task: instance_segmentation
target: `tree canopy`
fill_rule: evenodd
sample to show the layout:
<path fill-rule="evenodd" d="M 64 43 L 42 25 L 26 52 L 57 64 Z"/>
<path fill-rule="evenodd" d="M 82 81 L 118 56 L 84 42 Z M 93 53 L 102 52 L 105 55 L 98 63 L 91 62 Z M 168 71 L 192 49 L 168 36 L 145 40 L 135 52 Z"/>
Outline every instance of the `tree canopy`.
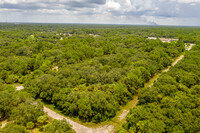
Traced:
<path fill-rule="evenodd" d="M 200 131 L 200 118 L 199 120 L 200 113 L 199 109 L 200 109 L 199 103 L 200 99 L 200 55 L 199 57 L 200 49 L 199 44 L 193 48 L 192 51 L 186 53 L 184 60 L 179 63 L 174 67 L 160 77 L 157 82 L 155 82 L 152 88 L 146 88 L 142 90 L 139 96 L 139 105 L 132 109 L 127 116 L 127 122 L 124 126 L 124 129 L 129 132 L 188 132 L 195 133 Z"/>
<path fill-rule="evenodd" d="M 139 103 L 142 111 L 136 111 L 136 115 L 132 110 L 132 116 L 127 117 L 131 124 L 127 124 L 125 130 L 147 132 L 165 132 L 186 131 L 190 132 L 191 127 L 185 127 L 189 122 L 185 122 L 184 119 L 192 117 L 192 120 L 196 122 L 197 111 L 198 102 L 197 98 L 199 81 L 198 64 L 198 47 L 189 54 L 185 49 L 185 43 L 194 43 L 199 45 L 200 41 L 200 30 L 196 27 L 167 27 L 155 26 L 103 25 L 84 25 L 62 24 L 8 24 L 0 23 L 0 30 L 0 114 L 1 118 L 9 117 L 9 119 L 20 125 L 32 127 L 33 123 L 37 123 L 39 118 L 44 115 L 41 105 L 33 99 L 40 99 L 54 105 L 66 115 L 72 117 L 76 117 L 85 122 L 92 122 L 97 123 L 112 119 L 120 108 L 125 105 L 132 99 L 134 95 L 139 95 Z M 174 59 L 186 52 L 185 60 L 167 73 L 162 75 L 152 88 L 148 88 L 142 89 L 145 83 L 149 81 L 153 76 L 169 66 L 170 66 Z M 159 39 L 152 40 L 147 37 L 166 38 L 175 38 L 179 40 L 169 43 L 164 43 Z M 130 120 L 141 113 L 152 114 L 151 110 L 158 115 L 158 118 L 153 116 L 147 119 L 146 116 L 141 115 L 137 120 Z M 12 85 L 16 83 L 21 84 L 25 87 L 24 92 L 17 92 Z M 168 129 L 171 123 L 175 127 Z M 174 121 L 169 118 L 173 117 Z M 156 112 L 160 110 L 164 112 Z M 197 131 L 194 127 L 193 131 Z M 156 106 L 151 105 L 156 104 Z"/>

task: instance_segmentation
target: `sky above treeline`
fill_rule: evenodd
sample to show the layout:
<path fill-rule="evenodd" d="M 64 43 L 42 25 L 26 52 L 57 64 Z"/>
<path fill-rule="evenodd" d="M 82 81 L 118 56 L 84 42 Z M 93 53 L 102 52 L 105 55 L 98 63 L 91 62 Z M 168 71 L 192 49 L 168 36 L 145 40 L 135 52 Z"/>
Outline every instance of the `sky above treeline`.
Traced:
<path fill-rule="evenodd" d="M 0 22 L 24 22 L 47 23 L 81 23 L 104 24 L 125 24 L 148 25 L 171 25 L 200 26 L 200 0 L 0 0 Z"/>

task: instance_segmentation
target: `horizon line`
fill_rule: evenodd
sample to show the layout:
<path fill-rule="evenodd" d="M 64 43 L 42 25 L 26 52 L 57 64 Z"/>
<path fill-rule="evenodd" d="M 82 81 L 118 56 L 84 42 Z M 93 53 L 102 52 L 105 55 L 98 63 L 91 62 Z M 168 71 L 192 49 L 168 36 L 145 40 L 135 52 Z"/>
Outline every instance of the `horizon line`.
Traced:
<path fill-rule="evenodd" d="M 121 23 L 117 24 L 111 23 L 79 23 L 75 22 L 73 23 L 61 22 L 63 23 L 55 22 L 0 22 L 0 24 L 70 24 L 85 25 L 117 25 L 132 26 L 153 26 L 151 27 L 155 26 L 156 28 L 156 26 L 160 27 L 158 26 L 163 27 L 200 27 L 200 25 L 168 25 L 152 24 L 125 24 Z"/>

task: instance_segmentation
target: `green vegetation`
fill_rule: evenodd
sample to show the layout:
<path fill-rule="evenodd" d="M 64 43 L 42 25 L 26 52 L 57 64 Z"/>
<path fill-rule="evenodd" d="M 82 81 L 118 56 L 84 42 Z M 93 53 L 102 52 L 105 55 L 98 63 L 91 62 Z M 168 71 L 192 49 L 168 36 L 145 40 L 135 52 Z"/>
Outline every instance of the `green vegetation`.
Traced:
<path fill-rule="evenodd" d="M 145 83 L 147 82 L 163 69 L 171 65 L 175 58 L 179 56 L 185 52 L 185 43 L 200 44 L 200 30 L 196 27 L 164 27 L 107 25 L 75 25 L 53 24 L 4 24 L 0 23 L 0 30 L 0 113 L 1 119 L 9 119 L 12 123 L 7 125 L 12 129 L 13 127 L 22 131 L 27 130 L 32 130 L 37 126 L 41 132 L 73 132 L 65 121 L 55 121 L 49 124 L 47 117 L 43 111 L 42 105 L 34 100 L 39 98 L 48 103 L 53 104 L 66 116 L 79 118 L 82 122 L 89 122 L 98 123 L 110 120 L 116 116 L 117 111 L 128 103 L 134 96 L 139 94 L 139 105 L 131 111 L 127 117 L 127 123 L 120 129 L 125 132 L 129 131 L 138 132 L 174 132 L 178 131 L 193 132 L 198 131 L 196 118 L 198 118 L 198 87 L 199 83 L 198 64 L 198 47 L 190 54 L 186 52 L 186 56 L 184 62 L 160 77 L 158 81 L 152 88 L 144 88 Z M 147 39 L 151 36 L 169 38 L 179 38 L 178 42 L 164 43 L 158 39 L 154 40 Z M 15 91 L 15 87 L 11 86 L 13 84 L 22 84 L 25 88 L 22 92 Z M 194 125 L 189 124 L 191 121 L 195 123 Z M 184 121 L 191 117 L 190 121 Z M 6 130 L 6 127 L 1 130 Z"/>
<path fill-rule="evenodd" d="M 123 125 L 124 129 L 119 130 L 119 132 L 128 132 L 126 131 L 133 132 L 188 132 L 195 133 L 200 131 L 200 118 L 199 120 L 200 112 L 200 108 L 199 104 L 200 98 L 200 59 L 199 52 L 200 54 L 200 49 L 199 45 L 194 47 L 192 51 L 186 53 L 184 60 L 179 63 L 168 72 L 162 75 L 154 85 L 152 88 L 146 88 L 142 90 L 139 96 L 139 105 L 132 109 L 127 116 L 127 123 Z"/>
<path fill-rule="evenodd" d="M 21 125 L 17 125 L 12 123 L 13 124 L 7 124 L 4 128 L 0 130 L 0 133 L 29 133 L 29 131 L 27 131 L 25 127 Z"/>
<path fill-rule="evenodd" d="M 48 119 L 47 115 L 44 114 L 43 110 L 43 106 L 40 102 L 36 102 L 30 95 L 29 93 L 21 91 L 17 91 L 9 89 L 8 90 L 9 86 L 5 87 L 5 85 L 1 84 L 0 85 L 0 89 L 1 87 L 0 94 L 0 120 L 3 120 L 8 119 L 9 121 L 5 126 L 4 128 L 0 129 L 0 133 L 30 133 L 30 129 L 31 130 L 35 128 L 40 128 L 42 133 L 44 127 L 48 126 L 50 129 L 52 124 L 47 121 Z M 70 126 L 67 122 L 60 121 L 56 121 L 60 124 L 58 125 L 57 130 L 73 132 Z M 63 129 L 62 125 L 63 126 L 68 126 L 68 128 Z M 48 133 L 50 132 L 46 132 L 44 133 Z"/>
<path fill-rule="evenodd" d="M 71 128 L 66 120 L 58 121 L 59 120 L 54 120 L 51 124 L 46 127 L 45 128 L 45 133 L 75 133 L 75 132 L 71 130 Z"/>
<path fill-rule="evenodd" d="M 63 39 L 51 44 L 48 40 L 48 45 L 42 45 L 43 49 L 39 52 L 35 48 L 37 55 L 30 57 L 36 61 L 32 64 L 33 72 L 27 79 L 28 79 L 25 83 L 25 89 L 36 98 L 41 98 L 54 104 L 63 111 L 63 113 L 69 116 L 78 116 L 83 121 L 89 121 L 97 123 L 102 121 L 106 121 L 115 116 L 117 111 L 121 105 L 125 105 L 128 101 L 132 99 L 134 94 L 137 94 L 139 88 L 143 87 L 145 82 L 147 82 L 153 75 L 171 64 L 173 58 L 177 57 L 180 53 L 184 51 L 184 43 L 181 41 L 169 44 L 167 43 L 163 44 L 160 40 L 149 40 L 135 35 L 123 34 L 119 34 L 117 35 L 110 30 L 111 33 L 106 35 L 99 35 L 106 29 L 99 29 L 98 37 L 92 37 L 88 35 L 80 33 Z M 46 52 L 51 53 L 55 51 L 55 50 L 60 53 L 46 56 Z M 52 71 L 53 66 L 59 66 L 59 71 Z M 47 43 L 45 40 L 43 43 Z"/>

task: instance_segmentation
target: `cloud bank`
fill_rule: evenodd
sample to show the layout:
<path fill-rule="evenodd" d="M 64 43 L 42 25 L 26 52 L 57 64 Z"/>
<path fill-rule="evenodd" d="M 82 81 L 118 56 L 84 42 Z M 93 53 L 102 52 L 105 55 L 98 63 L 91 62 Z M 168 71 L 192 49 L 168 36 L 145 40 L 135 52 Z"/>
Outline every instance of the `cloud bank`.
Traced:
<path fill-rule="evenodd" d="M 200 0 L 0 0 L 0 21 L 3 22 L 7 21 L 10 22 L 29 22 L 64 23 L 88 23 L 111 24 L 131 24 L 150 25 L 154 24 L 165 25 L 183 25 L 200 26 Z"/>

